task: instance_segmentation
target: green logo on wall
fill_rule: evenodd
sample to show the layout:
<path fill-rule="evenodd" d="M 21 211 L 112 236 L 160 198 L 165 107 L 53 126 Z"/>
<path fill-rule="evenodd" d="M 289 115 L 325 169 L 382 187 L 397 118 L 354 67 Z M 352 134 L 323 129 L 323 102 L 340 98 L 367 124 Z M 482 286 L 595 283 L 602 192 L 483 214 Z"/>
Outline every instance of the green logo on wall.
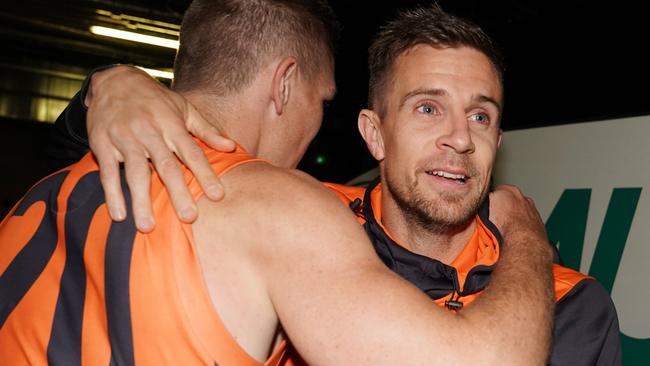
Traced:
<path fill-rule="evenodd" d="M 598 279 L 607 290 L 611 293 L 640 196 L 642 188 L 617 188 L 613 190 L 588 274 Z M 549 239 L 555 243 L 559 243 L 559 250 L 565 266 L 579 270 L 583 249 L 591 193 L 591 189 L 567 189 L 563 193 L 550 215 L 546 223 Z M 623 360 L 625 365 L 650 365 L 650 339 L 642 339 L 631 337 L 621 333 Z"/>

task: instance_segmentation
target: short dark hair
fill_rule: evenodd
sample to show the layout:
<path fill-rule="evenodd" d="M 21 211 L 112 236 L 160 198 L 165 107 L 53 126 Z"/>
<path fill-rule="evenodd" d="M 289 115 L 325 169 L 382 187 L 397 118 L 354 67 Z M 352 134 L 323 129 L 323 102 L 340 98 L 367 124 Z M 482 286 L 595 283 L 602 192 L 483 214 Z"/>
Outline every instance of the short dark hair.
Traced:
<path fill-rule="evenodd" d="M 315 76 L 323 67 L 324 62 L 333 62 L 335 43 L 337 39 L 339 26 L 332 10 L 325 0 L 194 0 L 185 13 L 180 32 L 180 47 L 175 60 L 175 78 L 173 86 L 176 91 L 186 91 L 199 89 L 219 95 L 224 95 L 241 90 L 250 84 L 263 64 L 272 58 L 287 54 L 295 56 L 301 66 L 300 70 L 307 78 Z"/>
<path fill-rule="evenodd" d="M 465 20 L 446 13 L 436 4 L 402 12 L 394 19 L 381 28 L 369 49 L 369 108 L 377 109 L 380 115 L 385 113 L 382 98 L 391 75 L 393 66 L 397 58 L 404 52 L 419 44 L 425 44 L 437 48 L 447 48 L 470 47 L 483 53 L 492 63 L 502 84 L 504 70 L 501 55 L 489 37 L 477 25 Z"/>

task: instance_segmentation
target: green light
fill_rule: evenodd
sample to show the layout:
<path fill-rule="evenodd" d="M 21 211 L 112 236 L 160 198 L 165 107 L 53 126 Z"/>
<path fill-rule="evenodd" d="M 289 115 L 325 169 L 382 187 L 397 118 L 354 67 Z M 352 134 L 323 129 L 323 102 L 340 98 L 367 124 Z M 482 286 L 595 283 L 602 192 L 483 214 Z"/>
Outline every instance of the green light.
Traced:
<path fill-rule="evenodd" d="M 318 154 L 315 159 L 316 164 L 321 165 L 325 165 L 327 161 L 327 160 L 326 156 L 322 154 Z"/>

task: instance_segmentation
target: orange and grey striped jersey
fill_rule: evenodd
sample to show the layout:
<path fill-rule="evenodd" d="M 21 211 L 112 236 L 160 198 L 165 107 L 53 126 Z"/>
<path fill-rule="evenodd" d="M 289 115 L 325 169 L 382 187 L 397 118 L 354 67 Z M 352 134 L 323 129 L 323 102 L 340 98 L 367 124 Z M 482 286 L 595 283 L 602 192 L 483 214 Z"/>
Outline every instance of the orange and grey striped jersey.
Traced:
<path fill-rule="evenodd" d="M 151 191 L 153 208 L 157 223 L 155 230 L 147 235 L 137 231 L 130 211 L 125 222 L 113 222 L 109 217 L 99 179 L 98 166 L 89 153 L 77 163 L 45 178 L 32 188 L 0 225 L 0 365 L 222 365 L 260 365 L 241 348 L 227 331 L 213 306 L 206 288 L 193 242 L 191 225 L 180 223 L 159 177 L 154 175 Z M 216 173 L 222 174 L 239 165 L 257 160 L 238 148 L 235 153 L 218 153 L 203 146 Z M 202 190 L 187 170 L 185 176 L 194 199 L 198 199 Z M 285 349 L 283 344 L 265 364 L 277 364 Z M 124 187 L 127 201 L 129 207 L 128 189 Z"/>

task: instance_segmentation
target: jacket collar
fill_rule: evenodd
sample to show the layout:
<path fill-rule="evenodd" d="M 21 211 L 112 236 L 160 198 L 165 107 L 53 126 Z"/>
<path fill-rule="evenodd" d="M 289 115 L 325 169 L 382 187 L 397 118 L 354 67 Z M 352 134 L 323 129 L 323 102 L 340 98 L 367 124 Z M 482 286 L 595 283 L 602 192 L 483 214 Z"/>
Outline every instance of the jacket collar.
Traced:
<path fill-rule="evenodd" d="M 503 239 L 494 224 L 489 221 L 489 204 L 487 200 L 481 206 L 476 218 L 477 222 L 476 229 L 472 237 L 455 260 L 448 265 L 437 260 L 408 251 L 405 247 L 397 243 L 390 235 L 381 222 L 381 187 L 379 178 L 370 183 L 366 190 L 362 203 L 356 211 L 365 220 L 364 227 L 382 261 L 392 270 L 416 286 L 433 299 L 439 299 L 451 294 L 451 300 L 476 293 L 484 289 L 488 282 L 499 254 L 499 249 Z"/>

